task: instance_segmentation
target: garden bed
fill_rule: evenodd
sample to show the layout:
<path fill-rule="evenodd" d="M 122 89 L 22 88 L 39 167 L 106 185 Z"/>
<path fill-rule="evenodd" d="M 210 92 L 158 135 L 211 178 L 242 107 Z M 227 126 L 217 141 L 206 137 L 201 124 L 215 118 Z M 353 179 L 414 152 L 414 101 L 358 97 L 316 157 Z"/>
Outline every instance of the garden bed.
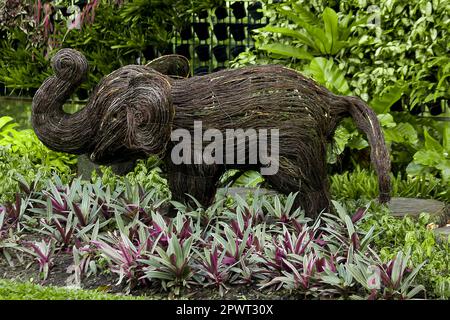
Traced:
<path fill-rule="evenodd" d="M 393 218 L 388 210 L 375 205 L 366 208 L 355 205 L 346 205 L 347 209 L 335 201 L 336 214 L 323 213 L 316 221 L 306 218 L 300 210 L 292 207 L 294 195 L 287 197 L 261 192 L 249 192 L 246 196 L 241 189 L 228 195 L 221 193 L 211 209 L 191 208 L 175 202 L 178 213 L 176 218 L 163 217 L 158 213 L 165 203 L 163 190 L 147 192 L 124 177 L 112 189 L 98 181 L 94 183 L 77 179 L 68 185 L 50 184 L 41 191 L 32 191 L 31 186 L 22 185 L 23 193 L 16 203 L 3 207 L 3 235 L 0 245 L 3 255 L 9 256 L 0 263 L 0 277 L 61 287 L 69 286 L 157 298 L 226 299 L 321 299 L 348 298 L 416 298 L 440 293 L 440 289 L 433 284 L 423 285 L 413 280 L 418 276 L 421 280 L 427 264 L 436 272 L 445 289 L 445 273 L 435 267 L 445 261 L 449 243 L 428 242 L 435 237 L 427 227 L 431 222 L 429 215 L 421 215 L 418 220 Z M 422 237 L 428 240 L 427 256 L 419 256 L 410 246 L 391 248 L 392 237 L 403 237 L 395 228 L 406 234 L 415 228 L 420 231 L 415 246 L 421 245 Z M 425 260 L 431 255 L 437 260 L 434 264 Z M 383 253 L 384 247 L 390 249 L 379 257 L 373 250 Z M 370 280 L 380 282 L 371 288 Z M 379 278 L 372 278 L 375 274 L 384 275 Z M 371 268 L 379 271 L 366 273 Z"/>
<path fill-rule="evenodd" d="M 22 101 L 0 97 L 0 298 L 87 299 L 401 299 L 450 299 L 450 246 L 448 214 L 450 171 L 449 83 L 448 24 L 447 2 L 422 0 L 406 3 L 401 0 L 384 1 L 374 6 L 364 1 L 341 1 L 334 5 L 327 2 L 305 0 L 300 7 L 293 2 L 263 1 L 254 4 L 226 1 L 217 8 L 217 0 L 165 2 L 161 7 L 142 1 L 64 1 L 29 4 L 9 0 L 0 5 L 0 94 L 26 96 Z M 210 208 L 173 202 L 158 159 L 154 157 L 116 168 L 92 166 L 87 157 L 51 151 L 40 142 L 30 125 L 31 97 L 53 71 L 49 64 L 55 48 L 70 47 L 83 53 L 89 62 L 90 72 L 86 80 L 71 98 L 85 100 L 103 76 L 126 64 L 145 64 L 159 54 L 177 51 L 191 60 L 191 71 L 195 75 L 223 69 L 270 64 L 280 64 L 299 71 L 337 95 L 361 97 L 376 113 L 391 160 L 391 205 L 385 208 L 374 201 L 379 195 L 377 177 L 371 169 L 368 141 L 351 121 L 340 121 L 327 148 L 327 164 L 334 212 L 321 212 L 317 219 L 311 219 L 292 203 L 297 194 L 280 195 L 256 172 L 225 173 L 219 182 L 222 188 Z M 65 7 L 74 4 L 80 6 L 83 22 L 75 28 Z M 66 105 L 64 111 L 71 113 L 83 106 Z M 175 217 L 166 217 L 170 205 L 175 206 Z M 75 287 L 95 290 L 90 291 L 66 289 Z"/>

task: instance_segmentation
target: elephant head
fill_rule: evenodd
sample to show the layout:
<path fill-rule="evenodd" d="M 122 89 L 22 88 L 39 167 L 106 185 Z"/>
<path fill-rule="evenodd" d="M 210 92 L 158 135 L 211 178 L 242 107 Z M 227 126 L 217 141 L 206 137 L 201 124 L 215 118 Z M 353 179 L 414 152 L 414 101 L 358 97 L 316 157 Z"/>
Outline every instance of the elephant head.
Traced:
<path fill-rule="evenodd" d="M 44 82 L 34 96 L 32 106 L 32 125 L 39 139 L 51 149 L 74 154 L 88 154 L 93 163 L 108 164 L 164 152 L 166 142 L 170 140 L 171 126 L 174 115 L 170 92 L 172 77 L 186 77 L 189 73 L 189 64 L 186 58 L 176 55 L 163 56 L 144 66 L 132 65 L 125 66 L 104 77 L 96 87 L 84 108 L 73 114 L 64 113 L 63 105 L 87 76 L 88 66 L 86 58 L 75 49 L 62 49 L 53 58 L 51 62 L 55 74 Z"/>

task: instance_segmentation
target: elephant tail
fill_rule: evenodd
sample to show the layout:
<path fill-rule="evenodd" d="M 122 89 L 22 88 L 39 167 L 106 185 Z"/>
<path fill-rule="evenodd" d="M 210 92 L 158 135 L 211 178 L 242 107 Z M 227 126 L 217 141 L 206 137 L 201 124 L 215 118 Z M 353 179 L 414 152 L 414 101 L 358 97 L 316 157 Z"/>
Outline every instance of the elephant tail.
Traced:
<path fill-rule="evenodd" d="M 357 97 L 343 97 L 346 101 L 347 109 L 359 129 L 363 131 L 366 135 L 371 149 L 371 160 L 377 173 L 379 186 L 379 199 L 380 203 L 385 203 L 390 201 L 390 192 L 391 188 L 390 181 L 390 169 L 391 165 L 389 152 L 386 146 L 381 127 L 376 114 L 364 101 Z"/>

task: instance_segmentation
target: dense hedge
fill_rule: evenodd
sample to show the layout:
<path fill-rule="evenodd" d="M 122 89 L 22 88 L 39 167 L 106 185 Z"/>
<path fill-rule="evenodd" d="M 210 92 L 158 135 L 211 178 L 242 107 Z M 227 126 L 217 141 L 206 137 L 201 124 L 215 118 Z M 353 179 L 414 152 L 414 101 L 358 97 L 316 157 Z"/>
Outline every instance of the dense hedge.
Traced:
<path fill-rule="evenodd" d="M 166 0 L 162 1 L 146 0 L 129 1 L 95 0 L 74 0 L 75 8 L 70 0 L 32 1 L 1 0 L 0 5 L 0 85 L 0 92 L 18 95 L 32 95 L 44 80 L 51 72 L 49 59 L 60 47 L 70 47 L 82 51 L 91 63 L 91 71 L 88 80 L 77 93 L 82 99 L 87 97 L 87 90 L 92 88 L 101 77 L 123 65 L 137 63 L 143 63 L 160 55 L 166 53 L 176 30 L 180 30 L 191 19 L 192 14 L 223 4 L 224 0 Z M 82 15 L 80 21 L 74 19 L 74 13 L 81 11 Z"/>
<path fill-rule="evenodd" d="M 447 123 L 432 117 L 439 114 L 442 120 L 448 119 L 450 61 L 448 36 L 450 4 L 446 1 L 435 0 L 431 1 L 423 0 L 411 2 L 402 0 L 384 1 L 346 1 L 288 0 L 281 3 L 267 4 L 264 14 L 270 18 L 270 25 L 255 31 L 255 50 L 244 53 L 234 62 L 233 67 L 255 64 L 281 63 L 307 74 L 326 87 L 339 94 L 360 96 L 377 112 L 384 131 L 386 141 L 391 148 L 394 172 L 413 175 L 431 173 L 442 177 L 445 183 L 450 183 L 450 130 Z M 353 167 L 355 162 L 366 163 L 368 152 L 367 143 L 350 122 L 345 122 L 336 131 L 334 151 L 329 160 L 336 170 L 347 170 Z"/>

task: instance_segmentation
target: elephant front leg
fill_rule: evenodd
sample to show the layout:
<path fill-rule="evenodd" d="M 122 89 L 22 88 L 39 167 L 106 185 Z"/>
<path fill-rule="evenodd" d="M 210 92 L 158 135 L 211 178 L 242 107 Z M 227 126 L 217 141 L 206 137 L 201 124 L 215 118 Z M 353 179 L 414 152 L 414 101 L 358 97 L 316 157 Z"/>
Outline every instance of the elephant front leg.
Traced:
<path fill-rule="evenodd" d="M 172 194 L 172 200 L 180 202 L 195 207 L 195 202 L 191 197 L 195 198 L 205 209 L 213 203 L 219 179 L 223 172 L 219 166 L 213 165 L 169 165 L 167 172 L 167 176 L 169 188 Z"/>

